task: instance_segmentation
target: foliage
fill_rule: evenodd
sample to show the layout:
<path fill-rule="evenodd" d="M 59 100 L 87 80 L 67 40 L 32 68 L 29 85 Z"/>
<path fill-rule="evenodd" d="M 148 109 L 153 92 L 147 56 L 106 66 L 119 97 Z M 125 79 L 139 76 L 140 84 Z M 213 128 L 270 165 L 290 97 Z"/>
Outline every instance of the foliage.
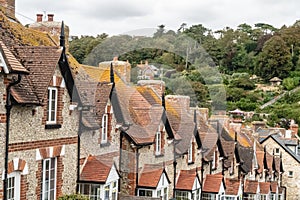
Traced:
<path fill-rule="evenodd" d="M 291 56 L 289 50 L 286 46 L 285 43 L 281 37 L 277 36 L 273 36 L 271 39 L 266 42 L 261 53 L 259 54 L 257 59 L 256 74 L 262 77 L 265 81 L 269 81 L 271 78 L 275 77 L 284 78 L 288 77 L 289 73 L 292 68 Z"/>
<path fill-rule="evenodd" d="M 78 194 L 73 194 L 69 195 L 65 195 L 58 198 L 60 200 L 88 200 L 88 198 L 82 195 Z"/>
<path fill-rule="evenodd" d="M 248 90 L 253 90 L 255 88 L 255 84 L 248 78 L 241 77 L 241 78 L 232 79 L 230 82 L 230 87 L 243 88 L 241 89 Z"/>
<path fill-rule="evenodd" d="M 165 71 L 174 70 L 168 76 L 162 78 L 166 83 L 166 94 L 173 94 L 190 95 L 192 105 L 207 106 L 212 101 L 212 108 L 232 109 L 239 108 L 246 111 L 255 110 L 262 104 L 274 98 L 279 93 L 273 92 L 256 91 L 254 81 L 249 78 L 253 75 L 257 75 L 269 84 L 269 79 L 276 76 L 283 79 L 283 89 L 291 90 L 299 85 L 300 75 L 300 26 L 295 25 L 278 29 L 269 24 L 257 23 L 253 27 L 245 23 L 238 25 L 236 29 L 225 27 L 220 30 L 213 31 L 201 24 L 191 25 L 182 22 L 177 31 L 167 30 L 165 25 L 159 25 L 152 37 L 122 35 L 109 37 L 104 34 L 94 37 L 85 35 L 70 42 L 70 51 L 80 63 L 98 66 L 99 62 L 112 60 L 113 56 L 118 56 L 120 60 L 128 60 L 132 66 L 132 81 L 136 82 L 136 65 L 143 61 L 147 60 Z M 282 106 L 275 104 L 263 111 L 270 114 L 270 124 L 279 123 L 280 119 L 285 116 L 300 121 L 298 114 L 297 95 L 290 95 L 278 101 Z"/>
<path fill-rule="evenodd" d="M 297 86 L 299 85 L 300 77 L 292 77 L 294 78 L 287 77 L 289 78 L 285 78 L 282 83 L 283 87 L 288 90 L 292 90 L 293 89 Z"/>

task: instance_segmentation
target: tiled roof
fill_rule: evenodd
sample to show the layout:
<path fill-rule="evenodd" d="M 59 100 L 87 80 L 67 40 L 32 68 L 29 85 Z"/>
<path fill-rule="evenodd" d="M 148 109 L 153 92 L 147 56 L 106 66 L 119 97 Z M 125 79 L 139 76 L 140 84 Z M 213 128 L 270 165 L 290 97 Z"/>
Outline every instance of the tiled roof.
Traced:
<path fill-rule="evenodd" d="M 268 167 L 269 172 L 272 172 L 273 162 L 273 157 L 274 156 L 270 155 L 267 151 L 265 155 L 267 157 L 265 158 L 267 163 L 266 162 L 267 165 L 267 169 Z"/>
<path fill-rule="evenodd" d="M 270 181 L 271 187 L 271 191 L 272 193 L 276 193 L 278 188 L 278 182 L 274 181 L 272 181 L 271 183 Z"/>
<path fill-rule="evenodd" d="M 221 144 L 225 153 L 225 156 L 227 156 L 227 159 L 224 160 L 224 167 L 229 168 L 231 167 L 232 161 L 234 158 L 234 152 L 235 146 L 234 141 L 227 141 L 222 138 L 221 139 Z"/>
<path fill-rule="evenodd" d="M 238 193 L 240 186 L 240 180 L 236 179 L 226 178 L 225 180 L 226 190 L 226 194 L 229 195 L 238 195 Z"/>
<path fill-rule="evenodd" d="M 110 68 L 108 67 L 102 68 L 104 67 L 96 67 L 84 65 L 81 66 L 91 78 L 98 82 L 110 82 Z M 119 77 L 115 76 L 115 79 Z"/>
<path fill-rule="evenodd" d="M 11 51 L 14 46 L 24 45 L 39 46 L 56 46 L 55 42 L 53 40 L 49 34 L 31 29 L 23 26 L 21 23 L 14 21 L 15 22 L 10 21 L 0 10 L 0 38 Z"/>
<path fill-rule="evenodd" d="M 160 97 L 156 94 L 152 88 L 145 86 L 137 86 L 136 88 L 139 93 L 152 105 L 159 104 L 157 105 L 161 105 L 161 97 Z"/>
<path fill-rule="evenodd" d="M 53 76 L 55 69 L 58 65 L 58 62 L 60 58 L 62 53 L 61 48 L 56 47 L 34 46 L 25 46 L 21 47 L 16 47 L 16 53 L 26 69 L 29 71 L 29 75 L 26 75 L 27 80 L 22 78 L 21 83 L 13 87 L 13 95 L 16 95 L 16 100 L 20 103 L 28 102 L 31 98 L 30 95 L 25 95 L 22 91 L 23 87 L 26 91 L 30 87 L 37 97 L 40 104 L 42 104 L 47 93 L 47 89 Z"/>
<path fill-rule="evenodd" d="M 207 174 L 204 180 L 203 187 L 202 191 L 205 192 L 214 193 L 218 193 L 220 189 L 221 185 L 223 182 L 223 177 L 222 175 L 212 174 Z"/>
<path fill-rule="evenodd" d="M 283 168 L 281 158 L 277 156 L 274 156 L 274 162 L 273 160 L 274 164 L 275 170 L 277 172 L 283 172 Z"/>
<path fill-rule="evenodd" d="M 195 179 L 197 178 L 199 180 L 195 169 L 191 169 L 193 170 L 180 170 L 178 178 L 176 184 L 176 189 L 183 190 L 192 191 Z"/>
<path fill-rule="evenodd" d="M 148 164 L 144 165 L 143 169 L 140 174 L 138 183 L 138 187 L 156 188 L 163 173 L 166 173 L 163 167 L 158 165 L 153 165 Z"/>
<path fill-rule="evenodd" d="M 193 113 L 188 110 L 187 109 L 187 108 L 178 101 L 170 99 L 169 99 L 167 95 L 166 100 L 166 108 L 168 119 L 169 117 L 170 124 L 176 135 L 179 135 L 181 139 L 179 143 L 176 146 L 176 151 L 180 154 L 186 153 L 190 145 L 193 138 L 194 128 L 195 126 Z"/>
<path fill-rule="evenodd" d="M 206 131 L 205 129 L 205 132 L 200 126 L 200 130 L 198 130 L 203 148 L 204 150 L 205 148 L 204 156 L 207 160 L 211 160 L 214 158 L 212 157 L 216 146 L 218 138 L 218 135 L 216 131 L 212 126 L 208 126 Z"/>
<path fill-rule="evenodd" d="M 241 169 L 246 173 L 250 172 L 252 168 L 253 153 L 254 155 L 253 148 L 251 147 L 246 147 L 240 146 L 238 143 L 237 148 L 237 149 L 241 163 Z"/>
<path fill-rule="evenodd" d="M 244 191 L 245 193 L 256 194 L 257 192 L 257 188 L 259 187 L 258 182 L 259 181 L 249 180 L 247 179 L 245 182 Z"/>
<path fill-rule="evenodd" d="M 262 151 L 256 151 L 256 155 L 258 166 L 257 172 L 260 173 L 262 173 L 264 169 L 264 152 Z"/>
<path fill-rule="evenodd" d="M 271 190 L 271 187 L 270 182 L 259 182 L 260 192 L 260 194 L 269 194 Z"/>
<path fill-rule="evenodd" d="M 113 84 L 108 82 L 97 82 L 95 81 L 88 75 L 86 73 L 83 69 L 79 68 L 78 71 L 79 72 L 75 79 L 76 84 L 78 89 L 82 104 L 85 106 L 89 106 L 91 110 L 85 111 L 83 111 L 83 122 L 84 126 L 90 129 L 96 129 L 100 127 L 100 125 L 107 103 L 109 100 Z"/>
<path fill-rule="evenodd" d="M 9 72 L 13 73 L 17 72 L 18 73 L 28 74 L 28 72 L 16 58 L 12 53 L 5 45 L 0 39 L 0 49 L 1 53 L 3 53 L 4 58 L 8 68 Z"/>
<path fill-rule="evenodd" d="M 111 169 L 114 164 L 113 157 L 114 157 L 119 153 L 117 152 L 113 152 L 107 154 L 95 156 L 88 156 L 85 162 L 82 170 L 80 176 L 80 180 L 83 181 L 88 181 L 92 182 L 105 183 L 107 179 Z"/>

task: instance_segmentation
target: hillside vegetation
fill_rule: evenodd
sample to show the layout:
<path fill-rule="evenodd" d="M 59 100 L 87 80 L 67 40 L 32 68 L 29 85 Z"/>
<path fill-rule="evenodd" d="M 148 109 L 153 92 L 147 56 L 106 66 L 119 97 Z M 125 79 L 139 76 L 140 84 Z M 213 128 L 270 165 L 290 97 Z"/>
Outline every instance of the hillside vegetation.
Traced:
<path fill-rule="evenodd" d="M 101 34 L 96 37 L 90 36 L 84 36 L 73 39 L 70 43 L 70 51 L 80 63 L 98 66 L 99 62 L 110 60 L 115 56 L 119 56 L 119 60 L 128 60 L 132 65 L 132 81 L 136 82 L 137 73 L 136 65 L 145 60 L 159 68 L 163 75 L 158 77 L 166 82 L 167 93 L 172 94 L 190 95 L 192 105 L 211 107 L 216 110 L 224 109 L 231 110 L 238 108 L 247 111 L 265 112 L 270 114 L 269 124 L 282 123 L 282 118 L 293 119 L 300 123 L 298 105 L 300 92 L 287 95 L 276 103 L 262 110 L 258 109 L 261 105 L 285 91 L 291 90 L 299 85 L 300 75 L 300 24 L 298 20 L 294 25 L 277 28 L 265 23 L 258 23 L 253 27 L 247 24 L 241 24 L 235 29 L 227 27 L 221 30 L 214 31 L 199 24 L 188 27 L 184 22 L 176 31 L 171 30 L 167 31 L 164 25 L 160 25 L 152 37 L 123 35 L 110 37 L 106 34 Z M 269 79 L 277 77 L 283 80 L 282 85 L 278 87 L 270 87 Z"/>

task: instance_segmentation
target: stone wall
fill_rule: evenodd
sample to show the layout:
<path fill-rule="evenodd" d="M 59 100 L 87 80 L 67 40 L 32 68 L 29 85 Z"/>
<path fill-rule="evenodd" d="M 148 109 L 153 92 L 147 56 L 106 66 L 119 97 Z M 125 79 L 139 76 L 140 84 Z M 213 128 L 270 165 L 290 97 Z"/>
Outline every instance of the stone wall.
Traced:
<path fill-rule="evenodd" d="M 9 153 L 9 161 L 19 158 L 25 161 L 28 167 L 28 172 L 21 176 L 21 199 L 37 199 L 37 197 L 40 193 L 41 169 L 42 158 L 40 158 L 38 152 L 42 149 L 46 149 L 47 154 L 56 154 L 54 153 L 49 153 L 49 149 L 53 149 L 58 146 L 61 150 L 61 155 L 58 155 L 57 178 L 57 195 L 68 194 L 75 193 L 77 173 L 77 140 L 79 115 L 77 110 L 70 112 L 69 107 L 71 102 L 66 88 L 63 86 L 62 99 L 62 111 L 61 109 L 62 121 L 61 128 L 49 129 L 45 129 L 45 125 L 42 121 L 45 112 L 46 106 L 38 106 L 28 105 L 24 106 L 18 105 L 14 105 L 11 111 Z M 3 174 L 4 158 L 4 147 L 6 123 L 2 121 L 0 123 L 0 143 L 2 148 L 0 150 L 0 165 L 1 163 L 0 173 Z M 0 90 L 1 94 L 0 103 L 0 115 L 5 114 L 5 98 L 2 97 L 5 92 L 4 77 L 1 74 L 0 79 Z M 60 77 L 62 77 L 58 68 L 57 67 L 55 74 Z M 0 183 L 0 187 L 2 190 L 2 180 Z"/>
<path fill-rule="evenodd" d="M 270 138 L 262 143 L 262 145 L 267 147 L 266 148 L 267 152 L 268 152 L 273 155 L 273 151 L 275 148 L 279 148 L 282 155 L 283 168 L 284 172 L 282 175 L 282 186 L 285 186 L 287 189 L 287 199 L 290 200 L 295 200 L 300 199 L 300 189 L 299 191 L 300 185 L 300 173 L 299 169 L 300 167 L 300 163 L 298 162 L 287 152 L 276 142 L 271 138 Z M 289 177 L 288 173 L 290 172 L 288 171 L 293 171 L 293 177 Z"/>

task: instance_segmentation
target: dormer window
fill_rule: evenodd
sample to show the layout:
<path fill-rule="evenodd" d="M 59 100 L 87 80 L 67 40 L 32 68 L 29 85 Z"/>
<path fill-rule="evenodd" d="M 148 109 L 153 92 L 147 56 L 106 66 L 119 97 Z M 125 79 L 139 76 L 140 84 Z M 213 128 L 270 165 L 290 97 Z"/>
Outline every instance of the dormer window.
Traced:
<path fill-rule="evenodd" d="M 193 144 L 191 143 L 188 149 L 188 163 L 192 163 L 193 161 Z"/>
<path fill-rule="evenodd" d="M 156 145 L 154 146 L 156 146 L 155 150 L 155 154 L 158 155 L 162 154 L 161 153 L 161 136 L 162 136 L 160 131 L 159 130 L 156 134 L 156 139 L 155 137 L 156 144 L 155 142 Z"/>
<path fill-rule="evenodd" d="M 56 87 L 49 87 L 48 90 L 48 96 L 47 113 L 47 119 L 46 123 L 49 124 L 56 124 L 57 120 L 57 113 L 58 95 L 58 91 Z"/>
<path fill-rule="evenodd" d="M 101 143 L 107 143 L 107 139 L 108 127 L 108 114 L 104 114 L 102 118 L 102 130 L 101 139 Z"/>

